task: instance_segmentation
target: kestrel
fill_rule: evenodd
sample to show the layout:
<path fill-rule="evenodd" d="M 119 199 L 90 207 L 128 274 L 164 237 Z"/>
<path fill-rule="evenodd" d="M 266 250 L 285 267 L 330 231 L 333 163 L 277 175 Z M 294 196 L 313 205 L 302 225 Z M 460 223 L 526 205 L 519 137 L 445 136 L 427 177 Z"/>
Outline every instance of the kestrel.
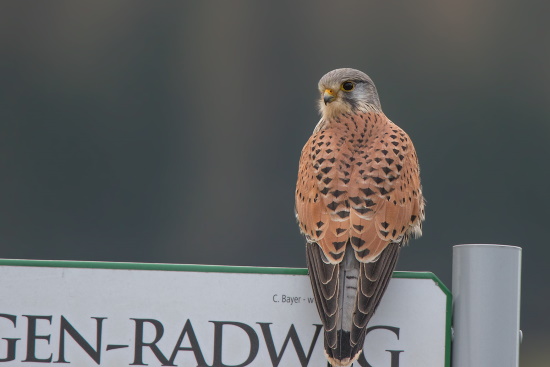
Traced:
<path fill-rule="evenodd" d="M 362 351 L 368 322 L 375 312 L 395 267 L 400 249 L 412 236 L 419 237 L 424 216 L 424 207 L 417 155 L 409 136 L 389 119 L 382 111 L 377 91 L 371 79 L 361 71 L 345 68 L 331 71 L 322 77 L 318 85 L 321 96 L 319 105 L 322 116 L 301 153 L 295 199 L 295 210 L 300 229 L 307 239 L 306 250 L 309 273 L 318 311 L 324 326 L 325 355 L 332 366 L 347 366 L 356 361 Z"/>

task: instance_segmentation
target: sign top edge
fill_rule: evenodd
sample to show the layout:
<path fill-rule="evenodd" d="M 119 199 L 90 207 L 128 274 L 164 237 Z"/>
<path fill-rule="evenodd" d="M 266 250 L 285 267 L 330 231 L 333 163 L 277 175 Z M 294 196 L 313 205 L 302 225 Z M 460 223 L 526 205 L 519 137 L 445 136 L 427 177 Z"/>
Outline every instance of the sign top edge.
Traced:
<path fill-rule="evenodd" d="M 231 266 L 213 265 L 191 264 L 155 263 L 112 262 L 90 261 L 56 260 L 40 260 L 18 259 L 0 259 L 0 266 L 40 267 L 67 268 L 94 269 L 129 270 L 170 271 L 203 272 L 238 273 L 278 274 L 303 275 L 307 275 L 307 269 L 299 268 L 261 267 L 245 266 Z"/>
<path fill-rule="evenodd" d="M 213 265 L 191 264 L 152 263 L 114 262 L 88 261 L 56 260 L 5 259 L 0 259 L 0 266 L 37 267 L 64 268 L 93 269 L 132 270 L 167 271 L 194 272 L 242 273 L 261 274 L 308 275 L 308 269 L 302 268 L 266 267 Z M 443 291 L 450 293 L 446 287 L 433 272 L 422 271 L 395 271 L 392 278 L 419 279 L 431 279 L 438 284 Z"/>

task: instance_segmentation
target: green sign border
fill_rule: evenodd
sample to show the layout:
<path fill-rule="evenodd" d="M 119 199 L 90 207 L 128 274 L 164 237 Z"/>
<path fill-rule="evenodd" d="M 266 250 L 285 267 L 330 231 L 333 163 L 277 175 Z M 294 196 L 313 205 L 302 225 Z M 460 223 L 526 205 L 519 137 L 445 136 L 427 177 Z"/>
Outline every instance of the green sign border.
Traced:
<path fill-rule="evenodd" d="M 243 273 L 262 274 L 308 275 L 307 269 L 303 268 L 254 267 L 248 266 L 193 265 L 189 264 L 147 263 L 111 262 L 81 261 L 48 260 L 0 259 L 0 266 L 42 267 L 63 268 L 79 268 L 102 269 L 130 270 L 170 271 L 193 272 Z M 430 272 L 421 272 L 395 271 L 392 278 L 417 279 L 431 279 L 444 293 L 446 297 L 446 330 L 445 353 L 445 367 L 450 367 L 451 359 L 451 331 L 452 309 L 452 295 L 449 290 L 436 275 Z"/>

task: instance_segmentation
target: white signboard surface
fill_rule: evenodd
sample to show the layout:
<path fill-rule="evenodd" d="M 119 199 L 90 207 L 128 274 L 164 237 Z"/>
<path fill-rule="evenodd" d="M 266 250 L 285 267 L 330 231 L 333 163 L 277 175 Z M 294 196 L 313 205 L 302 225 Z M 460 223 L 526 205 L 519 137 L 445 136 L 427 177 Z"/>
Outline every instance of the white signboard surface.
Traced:
<path fill-rule="evenodd" d="M 279 366 L 284 367 L 327 366 L 323 351 L 323 335 L 308 278 L 304 269 L 290 269 L 186 266 L 182 265 L 58 262 L 0 260 L 0 366 L 19 367 L 58 364 L 77 367 L 104 366 L 261 367 Z M 365 341 L 365 354 L 353 367 L 404 367 L 408 366 L 439 367 L 449 366 L 450 330 L 450 294 L 432 273 L 396 272 L 376 314 L 368 325 L 370 329 Z"/>

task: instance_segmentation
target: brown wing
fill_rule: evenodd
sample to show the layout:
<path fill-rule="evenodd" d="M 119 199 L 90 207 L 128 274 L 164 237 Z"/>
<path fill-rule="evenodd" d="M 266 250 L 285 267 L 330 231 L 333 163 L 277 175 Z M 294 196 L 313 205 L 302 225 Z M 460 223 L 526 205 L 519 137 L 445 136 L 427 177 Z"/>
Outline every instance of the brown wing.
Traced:
<path fill-rule="evenodd" d="M 356 251 L 357 259 L 363 262 L 370 262 L 376 259 L 387 245 L 392 242 L 403 243 L 407 241 L 411 233 L 420 234 L 420 225 L 423 218 L 423 211 L 424 201 L 422 195 L 419 174 L 419 168 L 416 153 L 408 135 L 383 115 L 376 115 L 372 118 L 383 126 L 376 134 L 371 145 L 364 150 L 365 154 L 358 157 L 355 169 L 352 174 L 352 180 L 357 184 L 349 188 L 351 206 L 350 221 L 350 235 L 351 243 Z"/>
<path fill-rule="evenodd" d="M 381 114 L 369 113 L 355 116 L 348 116 L 337 119 L 331 126 L 312 135 L 302 151 L 296 193 L 296 214 L 302 231 L 310 242 L 318 242 L 329 262 L 335 264 L 341 261 L 348 239 L 356 251 L 356 258 L 362 262 L 372 262 L 389 243 L 406 241 L 411 233 L 418 233 L 423 215 L 423 200 L 421 192 L 417 159 L 414 148 L 407 134 Z"/>
<path fill-rule="evenodd" d="M 338 263 L 343 255 L 348 237 L 349 227 L 349 203 L 347 195 L 351 174 L 351 165 L 344 160 L 345 156 L 350 157 L 352 153 L 338 129 L 330 129 L 313 134 L 303 148 L 300 161 L 295 204 L 296 214 L 301 230 L 309 241 L 319 243 L 328 259 L 333 263 Z"/>
<path fill-rule="evenodd" d="M 354 327 L 351 333 L 350 340 L 352 345 L 363 346 L 366 333 L 366 326 L 376 310 L 385 291 L 388 285 L 396 265 L 401 245 L 400 243 L 390 243 L 381 253 L 377 261 L 369 263 L 360 263 L 359 290 L 357 297 L 356 310 L 353 314 L 353 321 Z"/>

